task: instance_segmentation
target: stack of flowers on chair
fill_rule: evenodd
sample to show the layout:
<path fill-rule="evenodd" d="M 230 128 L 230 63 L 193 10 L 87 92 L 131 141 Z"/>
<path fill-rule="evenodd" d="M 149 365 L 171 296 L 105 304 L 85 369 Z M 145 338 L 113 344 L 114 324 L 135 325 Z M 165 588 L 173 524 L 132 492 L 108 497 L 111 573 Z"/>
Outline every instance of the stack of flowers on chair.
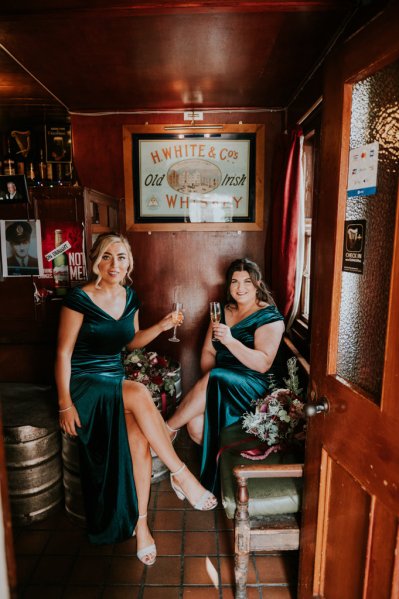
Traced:
<path fill-rule="evenodd" d="M 301 442 L 305 436 L 305 422 L 303 409 L 304 405 L 302 400 L 303 390 L 299 387 L 298 370 L 296 358 L 292 357 L 287 362 L 288 378 L 284 379 L 285 388 L 277 388 L 272 379 L 270 392 L 267 396 L 253 401 L 254 412 L 248 412 L 243 415 L 242 424 L 244 430 L 250 434 L 260 439 L 260 447 L 241 452 L 241 456 L 254 460 L 264 459 L 271 453 L 285 449 L 293 444 Z"/>

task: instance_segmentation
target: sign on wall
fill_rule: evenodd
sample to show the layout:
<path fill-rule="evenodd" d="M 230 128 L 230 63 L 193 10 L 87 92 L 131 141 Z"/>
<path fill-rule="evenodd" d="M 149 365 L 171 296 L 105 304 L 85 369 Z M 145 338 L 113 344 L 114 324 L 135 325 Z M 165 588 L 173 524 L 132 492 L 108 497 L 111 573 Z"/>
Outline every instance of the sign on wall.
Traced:
<path fill-rule="evenodd" d="M 126 217 L 128 229 L 158 230 L 177 230 L 181 229 L 210 230 L 240 229 L 259 230 L 263 226 L 264 148 L 263 126 L 247 126 L 223 126 L 222 133 L 193 133 L 191 128 L 175 134 L 165 133 L 164 128 L 159 126 L 133 127 L 124 127 L 125 188 L 126 192 Z"/>

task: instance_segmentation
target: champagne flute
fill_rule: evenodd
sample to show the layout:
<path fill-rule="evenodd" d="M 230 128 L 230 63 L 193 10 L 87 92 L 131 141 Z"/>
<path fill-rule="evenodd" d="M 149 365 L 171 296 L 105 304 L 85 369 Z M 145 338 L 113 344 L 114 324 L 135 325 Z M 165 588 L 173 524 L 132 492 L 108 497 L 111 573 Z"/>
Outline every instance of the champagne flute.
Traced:
<path fill-rule="evenodd" d="M 173 303 L 172 314 L 172 319 L 174 326 L 173 335 L 171 338 L 167 339 L 172 342 L 180 342 L 180 339 L 176 337 L 177 326 L 181 325 L 183 321 L 184 318 L 183 313 L 183 303 L 178 302 L 174 302 L 176 303 Z"/>
<path fill-rule="evenodd" d="M 216 324 L 220 322 L 221 318 L 221 306 L 219 302 L 210 302 L 210 318 L 212 322 L 212 323 Z M 212 341 L 216 341 L 219 339 L 216 339 L 213 333 L 212 337 Z"/>

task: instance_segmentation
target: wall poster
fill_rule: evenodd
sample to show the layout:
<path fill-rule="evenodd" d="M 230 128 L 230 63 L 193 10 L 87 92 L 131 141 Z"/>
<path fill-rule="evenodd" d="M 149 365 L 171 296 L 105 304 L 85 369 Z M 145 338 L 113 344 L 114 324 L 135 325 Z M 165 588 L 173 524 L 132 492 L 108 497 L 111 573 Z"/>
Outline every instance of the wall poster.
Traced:
<path fill-rule="evenodd" d="M 261 230 L 263 225 L 264 179 L 264 127 L 260 125 L 222 125 L 216 131 L 211 127 L 201 126 L 198 132 L 189 127 L 185 129 L 176 126 L 176 133 L 165 132 L 174 126 L 124 126 L 124 144 L 126 211 L 127 230 Z"/>

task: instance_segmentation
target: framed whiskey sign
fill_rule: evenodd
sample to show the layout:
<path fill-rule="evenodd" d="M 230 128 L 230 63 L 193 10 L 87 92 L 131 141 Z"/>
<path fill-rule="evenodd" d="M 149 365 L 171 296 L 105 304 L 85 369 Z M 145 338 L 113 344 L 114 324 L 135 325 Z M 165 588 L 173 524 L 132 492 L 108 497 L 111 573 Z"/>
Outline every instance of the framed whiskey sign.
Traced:
<path fill-rule="evenodd" d="M 263 226 L 264 180 L 264 125 L 242 125 L 196 126 L 148 125 L 144 126 L 127 126 L 123 127 L 126 216 L 127 230 L 145 231 L 166 230 L 261 230 Z"/>

